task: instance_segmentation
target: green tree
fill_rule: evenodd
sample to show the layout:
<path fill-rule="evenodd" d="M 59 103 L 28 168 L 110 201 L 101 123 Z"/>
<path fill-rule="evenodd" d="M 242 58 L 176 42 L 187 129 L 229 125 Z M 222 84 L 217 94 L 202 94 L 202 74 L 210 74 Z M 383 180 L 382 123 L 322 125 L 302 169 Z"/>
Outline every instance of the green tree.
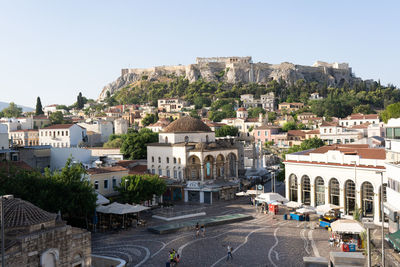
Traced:
<path fill-rule="evenodd" d="M 373 109 L 372 111 L 370 104 L 366 104 L 362 105 L 359 105 L 353 108 L 353 113 L 356 113 L 369 114 L 373 113 Z"/>
<path fill-rule="evenodd" d="M 4 117 L 13 118 L 21 116 L 22 112 L 22 108 L 18 107 L 14 102 L 11 102 L 8 107 L 3 109 L 2 112 Z"/>
<path fill-rule="evenodd" d="M 194 104 L 196 109 L 199 109 L 205 107 L 209 107 L 211 104 L 211 99 L 207 97 L 203 96 L 198 96 L 194 98 L 193 102 Z"/>
<path fill-rule="evenodd" d="M 197 112 L 197 110 L 191 110 L 189 114 L 190 114 L 191 117 L 195 118 L 200 119 L 200 117 Z"/>
<path fill-rule="evenodd" d="M 144 128 L 137 132 L 128 132 L 128 134 L 122 136 L 123 141 L 121 147 L 121 153 L 123 153 L 124 157 L 132 160 L 135 159 L 143 159 L 147 158 L 147 143 L 153 143 L 158 142 L 158 133 L 153 133 L 150 129 Z"/>
<path fill-rule="evenodd" d="M 381 118 L 386 124 L 390 118 L 399 118 L 400 116 L 400 102 L 399 102 L 392 104 L 387 106 L 387 107 L 381 114 Z"/>
<path fill-rule="evenodd" d="M 323 140 L 317 137 L 315 137 L 313 138 L 307 139 L 303 141 L 300 145 L 295 145 L 288 149 L 288 153 L 292 153 L 306 150 L 323 146 L 324 144 Z"/>
<path fill-rule="evenodd" d="M 215 133 L 216 137 L 234 136 L 237 136 L 238 134 L 238 129 L 236 127 L 228 125 L 225 125 L 221 127 L 217 129 L 216 129 Z"/>
<path fill-rule="evenodd" d="M 265 114 L 266 112 L 263 108 L 259 107 L 254 107 L 256 108 L 250 108 L 248 111 L 248 116 L 251 118 L 258 118 L 260 113 Z"/>
<path fill-rule="evenodd" d="M 142 122 L 143 126 L 147 126 L 154 123 L 158 121 L 158 117 L 157 114 L 147 114 L 142 120 Z"/>
<path fill-rule="evenodd" d="M 270 112 L 266 113 L 268 114 L 268 122 L 272 122 L 276 120 L 277 116 L 278 115 L 274 112 Z"/>
<path fill-rule="evenodd" d="M 84 106 L 84 101 L 82 95 L 82 94 L 80 91 L 77 97 L 77 107 L 78 109 L 82 109 Z"/>
<path fill-rule="evenodd" d="M 297 126 L 298 125 L 294 122 L 290 121 L 288 122 L 286 122 L 282 127 L 282 131 L 286 132 L 290 130 L 294 130 L 298 129 Z"/>
<path fill-rule="evenodd" d="M 52 172 L 46 168 L 44 175 L 36 171 L 28 171 L 13 167 L 11 164 L 4 166 L 4 169 L 0 170 L 0 194 L 12 194 L 19 198 L 30 202 L 47 211 L 55 213 L 61 211 L 63 219 L 74 226 L 85 227 L 88 218 L 93 216 L 96 205 L 96 195 L 93 187 L 88 180 L 84 179 L 85 169 L 79 164 L 72 164 L 72 160 L 68 159 L 61 171 Z"/>
<path fill-rule="evenodd" d="M 37 97 L 36 108 L 35 115 L 40 115 L 44 114 L 42 106 L 40 97 L 39 96 Z"/>
<path fill-rule="evenodd" d="M 49 115 L 49 119 L 52 125 L 53 124 L 61 124 L 65 123 L 64 117 L 62 112 L 61 111 L 57 111 L 55 112 L 54 112 Z"/>
<path fill-rule="evenodd" d="M 115 189 L 120 192 L 121 200 L 125 203 L 140 203 L 144 201 L 152 199 L 153 195 L 161 196 L 165 192 L 167 188 L 166 184 L 164 180 L 159 178 L 158 175 L 142 174 L 144 175 L 132 175 L 126 176 L 121 179 L 121 185 Z"/>

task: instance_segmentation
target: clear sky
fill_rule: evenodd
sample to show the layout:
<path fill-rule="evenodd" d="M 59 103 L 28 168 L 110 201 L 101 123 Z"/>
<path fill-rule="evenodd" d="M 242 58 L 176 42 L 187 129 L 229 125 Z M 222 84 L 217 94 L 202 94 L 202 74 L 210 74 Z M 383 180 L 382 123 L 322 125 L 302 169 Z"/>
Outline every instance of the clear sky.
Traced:
<path fill-rule="evenodd" d="M 280 63 L 286 61 L 297 64 L 312 65 L 315 60 L 348 62 L 356 74 L 364 79 L 380 79 L 382 83 L 400 85 L 399 65 L 400 59 L 400 1 L 350 1 L 296 0 L 290 1 L 212 0 L 190 1 L 154 0 L 140 1 L 118 0 L 73 0 L 63 1 L 45 0 L 5 1 L 0 2 L 0 100 L 34 107 L 37 95 L 41 97 L 43 105 L 54 104 L 72 104 L 80 91 L 87 97 L 96 99 L 104 85 L 116 79 L 120 74 L 120 69 L 128 67 L 145 67 L 194 63 L 196 56 L 252 56 L 254 62 Z"/>

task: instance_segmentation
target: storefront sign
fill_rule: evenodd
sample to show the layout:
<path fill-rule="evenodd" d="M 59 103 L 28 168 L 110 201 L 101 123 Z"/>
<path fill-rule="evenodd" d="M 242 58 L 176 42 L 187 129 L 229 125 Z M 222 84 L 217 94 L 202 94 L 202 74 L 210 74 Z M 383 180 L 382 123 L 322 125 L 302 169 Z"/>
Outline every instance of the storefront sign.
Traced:
<path fill-rule="evenodd" d="M 188 181 L 187 184 L 187 188 L 192 188 L 199 189 L 200 187 L 199 182 L 197 181 Z"/>

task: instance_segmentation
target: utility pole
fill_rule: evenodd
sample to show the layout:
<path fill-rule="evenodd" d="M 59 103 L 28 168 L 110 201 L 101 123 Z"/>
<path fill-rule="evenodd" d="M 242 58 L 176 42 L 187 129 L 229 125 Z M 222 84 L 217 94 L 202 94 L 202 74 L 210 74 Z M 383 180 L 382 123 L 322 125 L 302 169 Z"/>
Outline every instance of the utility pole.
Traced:
<path fill-rule="evenodd" d="M 381 217 L 382 223 L 381 227 L 382 235 L 382 266 L 384 267 L 385 265 L 385 258 L 384 241 L 384 215 L 383 196 L 384 198 L 383 192 L 384 194 L 383 185 L 383 172 L 380 172 L 381 176 L 381 215 L 382 213 Z"/>
<path fill-rule="evenodd" d="M 367 266 L 370 267 L 371 267 L 371 254 L 370 239 L 370 228 L 365 229 L 367 230 L 367 264 L 368 262 Z"/>

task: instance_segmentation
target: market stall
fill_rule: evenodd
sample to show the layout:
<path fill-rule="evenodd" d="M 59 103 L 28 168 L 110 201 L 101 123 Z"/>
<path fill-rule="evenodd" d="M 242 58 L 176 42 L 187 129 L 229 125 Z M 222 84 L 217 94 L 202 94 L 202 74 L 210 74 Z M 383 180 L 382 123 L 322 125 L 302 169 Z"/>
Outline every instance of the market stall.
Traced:
<path fill-rule="evenodd" d="M 331 227 L 333 236 L 332 237 L 335 241 L 336 245 L 341 247 L 342 251 L 347 252 L 354 252 L 357 248 L 361 249 L 363 245 L 361 239 L 360 234 L 366 230 L 358 221 L 352 220 L 339 219 L 331 223 Z"/>

